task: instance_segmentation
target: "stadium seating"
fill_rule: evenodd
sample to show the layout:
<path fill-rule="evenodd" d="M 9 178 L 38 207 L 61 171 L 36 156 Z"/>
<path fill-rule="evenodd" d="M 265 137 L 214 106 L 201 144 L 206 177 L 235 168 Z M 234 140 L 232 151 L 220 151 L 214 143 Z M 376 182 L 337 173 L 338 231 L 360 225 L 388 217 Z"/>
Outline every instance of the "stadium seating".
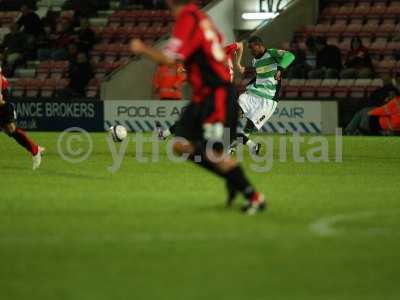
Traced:
<path fill-rule="evenodd" d="M 377 79 L 338 79 L 310 80 L 292 79 L 284 82 L 283 91 L 284 96 L 288 98 L 329 98 L 333 97 L 342 98 L 364 98 L 369 96 L 372 91 L 384 83 L 379 78 L 383 75 L 389 75 L 400 71 L 399 53 L 400 49 L 400 1 L 372 0 L 355 0 L 351 1 L 333 0 L 323 1 L 317 24 L 304 26 L 295 33 L 295 37 L 301 48 L 307 52 L 305 41 L 308 36 L 324 36 L 329 44 L 337 45 L 341 51 L 343 62 L 350 48 L 351 39 L 355 36 L 359 36 L 368 49 L 373 60 L 373 64 Z M 288 49 L 288 43 L 284 43 L 281 48 Z"/>
<path fill-rule="evenodd" d="M 128 47 L 128 42 L 133 38 L 142 38 L 146 44 L 152 45 L 170 30 L 173 19 L 167 10 L 145 10 L 140 8 L 125 10 L 118 9 L 119 2 L 115 2 L 113 6 L 116 10 L 103 12 L 98 18 L 91 19 L 92 28 L 98 39 L 90 54 L 90 59 L 94 72 L 94 77 L 90 82 L 86 90 L 86 96 L 93 98 L 98 97 L 102 80 L 111 72 L 129 62 L 132 57 Z M 31 62 L 29 68 L 33 68 L 37 78 L 30 79 L 18 78 L 14 80 L 12 96 L 17 97 L 52 97 L 56 95 L 56 91 L 66 85 L 69 65 L 67 61 L 43 61 L 39 62 Z M 18 10 L 23 1 L 3 1 L 0 13 L 0 38 L 5 36 L 8 32 L 8 26 L 17 20 L 20 14 Z M 51 0 L 38 4 L 48 10 L 48 6 L 61 7 L 64 2 L 63 0 Z M 60 17 L 66 19 L 73 20 L 74 12 L 70 10 L 60 11 Z M 197 1 L 202 7 L 212 1 L 209 0 Z M 4 3 L 7 4 L 5 9 Z"/>
<path fill-rule="evenodd" d="M 378 78 L 382 74 L 389 74 L 395 71 L 400 71 L 400 60 L 392 54 L 400 49 L 400 41 L 394 38 L 400 34 L 400 1 L 368 0 L 355 0 L 351 1 L 329 0 L 322 7 L 317 24 L 303 27 L 295 33 L 295 37 L 299 40 L 301 48 L 306 50 L 305 39 L 309 36 L 325 36 L 330 44 L 334 44 L 339 47 L 344 59 L 350 47 L 351 37 L 358 35 L 369 49 Z M 119 9 L 114 6 L 114 10 L 102 13 L 98 18 L 91 19 L 92 27 L 97 37 L 97 42 L 90 53 L 90 58 L 94 71 L 94 75 L 87 88 L 86 93 L 87 97 L 98 97 L 101 81 L 117 68 L 129 62 L 132 57 L 127 44 L 133 38 L 141 38 L 148 44 L 153 44 L 169 31 L 172 23 L 171 15 L 165 10 L 145 10 L 137 8 L 128 10 Z M 284 82 L 282 90 L 283 96 L 289 98 L 305 97 L 303 98 L 356 97 L 367 96 L 376 85 L 366 85 L 367 81 L 335 79 L 313 80 L 292 79 Z M 30 68 L 35 68 L 36 80 L 17 79 L 13 87 L 13 95 L 50 97 L 55 95 L 57 88 L 57 80 L 65 84 L 64 78 L 68 76 L 68 61 L 43 61 L 30 63 Z M 0 11 L 0 36 L 4 36 L 8 31 L 7 26 L 17 19 L 19 11 Z M 68 10 L 59 12 L 62 18 L 73 19 L 73 11 Z M 243 90 L 248 81 L 247 78 L 238 82 L 238 90 Z M 212 1 L 199 1 L 202 6 Z M 281 48 L 287 49 L 290 43 L 285 43 Z"/>

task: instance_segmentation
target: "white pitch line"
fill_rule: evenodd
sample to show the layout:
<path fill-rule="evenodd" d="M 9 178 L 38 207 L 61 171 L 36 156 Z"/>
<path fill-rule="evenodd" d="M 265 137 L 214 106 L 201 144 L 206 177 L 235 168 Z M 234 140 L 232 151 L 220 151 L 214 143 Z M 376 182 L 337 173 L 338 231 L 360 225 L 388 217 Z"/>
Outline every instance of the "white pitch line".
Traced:
<path fill-rule="evenodd" d="M 334 228 L 334 225 L 340 222 L 358 220 L 372 217 L 381 214 L 383 212 L 379 212 L 365 211 L 367 212 L 362 212 L 351 214 L 344 214 L 325 217 L 319 219 L 309 225 L 309 229 L 314 233 L 319 236 L 326 237 L 335 236 L 341 234 L 340 230 Z M 378 235 L 383 234 L 388 232 L 388 230 L 384 228 L 373 228 L 373 230 L 369 229 L 366 229 L 366 233 L 372 235 Z M 383 213 L 383 215 L 398 214 L 398 211 L 387 211 Z"/>
<path fill-rule="evenodd" d="M 223 233 L 219 234 L 197 233 L 168 233 L 168 232 L 159 234 L 155 233 L 138 233 L 140 232 L 126 235 L 106 235 L 108 234 L 102 235 L 95 234 L 91 235 L 69 236 L 47 235 L 25 236 L 0 236 L 0 244 L 8 244 L 17 243 L 21 244 L 26 243 L 39 243 L 56 244 L 68 242 L 97 243 L 112 242 L 143 243 L 152 242 L 156 241 L 161 242 L 177 242 L 184 241 L 182 242 L 205 241 L 221 241 L 242 240 L 247 239 L 242 235 L 229 233 L 225 234 Z M 258 235 L 257 238 L 265 240 L 273 240 L 275 235 L 269 234 L 265 234 L 263 235 Z M 252 241 L 253 237 L 250 236 L 247 238 Z"/>

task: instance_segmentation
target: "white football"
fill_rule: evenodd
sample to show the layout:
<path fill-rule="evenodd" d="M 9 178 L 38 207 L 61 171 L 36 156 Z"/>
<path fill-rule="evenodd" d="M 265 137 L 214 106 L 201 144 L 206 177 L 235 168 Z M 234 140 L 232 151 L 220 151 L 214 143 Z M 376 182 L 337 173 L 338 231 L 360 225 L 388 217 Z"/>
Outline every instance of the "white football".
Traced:
<path fill-rule="evenodd" d="M 128 133 L 127 129 L 124 126 L 120 125 L 116 125 L 109 128 L 109 131 L 114 142 L 121 142 L 127 137 Z"/>

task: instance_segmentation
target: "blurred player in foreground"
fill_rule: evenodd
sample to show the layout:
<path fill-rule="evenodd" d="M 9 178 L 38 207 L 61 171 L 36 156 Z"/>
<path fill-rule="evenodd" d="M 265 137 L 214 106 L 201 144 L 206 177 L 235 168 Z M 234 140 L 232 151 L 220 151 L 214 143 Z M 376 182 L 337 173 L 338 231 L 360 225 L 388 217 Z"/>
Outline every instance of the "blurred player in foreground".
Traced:
<path fill-rule="evenodd" d="M 30 139 L 22 129 L 16 127 L 16 113 L 14 107 L 12 103 L 7 102 L 9 82 L 2 74 L 0 68 L 0 84 L 1 88 L 0 99 L 0 127 L 7 135 L 15 140 L 19 144 L 32 154 L 33 164 L 33 170 L 35 170 L 40 166 L 41 162 L 41 158 L 42 154 L 45 150 L 44 148 L 39 146 Z"/>
<path fill-rule="evenodd" d="M 234 71 L 235 67 L 239 69 L 239 72 L 243 73 L 244 69 L 239 63 L 241 60 L 243 53 L 243 42 L 236 42 L 225 46 L 224 50 L 226 55 L 228 67 L 229 67 L 230 77 L 232 83 L 234 79 Z M 157 122 L 156 125 L 159 139 L 164 140 L 170 136 L 175 134 L 177 126 L 177 122 L 167 129 L 163 129 L 162 125 Z"/>
<path fill-rule="evenodd" d="M 136 39 L 131 42 L 131 50 L 138 55 L 143 55 L 156 62 L 171 65 L 178 61 L 184 62 L 193 92 L 192 100 L 181 116 L 176 131 L 176 140 L 173 147 L 176 154 L 187 157 L 198 165 L 225 179 L 229 188 L 229 200 L 233 200 L 237 191 L 241 192 L 247 200 L 246 205 L 241 209 L 248 214 L 254 214 L 264 209 L 265 205 L 264 197 L 248 181 L 242 169 L 235 160 L 223 151 L 224 138 L 236 137 L 237 118 L 238 110 L 233 86 L 230 81 L 230 74 L 229 69 L 226 65 L 226 55 L 222 46 L 222 37 L 208 17 L 190 0 L 165 0 L 176 20 L 172 32 L 171 38 L 163 51 L 148 47 L 140 40 Z M 230 130 L 230 137 L 226 137 L 224 128 Z"/>
<path fill-rule="evenodd" d="M 280 88 L 282 76 L 282 71 L 286 69 L 294 60 L 295 56 L 291 53 L 287 51 L 274 49 L 267 49 L 264 44 L 261 38 L 254 36 L 248 40 L 248 47 L 253 57 L 252 67 L 256 70 L 256 77 L 247 87 L 247 91 L 239 96 L 239 104 L 242 114 L 247 119 L 243 134 L 239 132 L 237 141 L 232 144 L 231 153 L 240 141 L 247 145 L 252 153 L 258 154 L 260 150 L 260 144 L 252 141 L 249 137 L 252 132 L 256 130 L 260 130 L 263 126 L 272 116 L 277 106 L 279 100 L 278 96 Z M 243 73 L 245 69 L 239 64 L 239 70 Z"/>

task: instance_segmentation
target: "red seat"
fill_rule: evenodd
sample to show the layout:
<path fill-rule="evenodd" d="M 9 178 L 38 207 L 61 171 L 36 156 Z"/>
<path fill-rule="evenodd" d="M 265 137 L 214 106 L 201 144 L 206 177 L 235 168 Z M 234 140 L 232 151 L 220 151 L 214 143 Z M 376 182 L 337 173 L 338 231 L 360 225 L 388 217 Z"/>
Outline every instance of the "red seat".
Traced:
<path fill-rule="evenodd" d="M 313 35 L 315 31 L 315 27 L 317 26 L 313 25 L 305 25 L 307 26 L 303 26 L 301 30 L 303 34 L 307 36 L 308 35 Z"/>
<path fill-rule="evenodd" d="M 126 11 L 121 10 L 118 10 L 114 11 L 109 18 L 108 17 L 109 25 L 115 24 L 119 24 L 123 23 L 126 12 Z"/>
<path fill-rule="evenodd" d="M 349 16 L 353 13 L 354 9 L 354 3 L 347 3 L 343 5 L 339 8 L 337 15 L 342 16 Z"/>
<path fill-rule="evenodd" d="M 40 90 L 43 82 L 39 79 L 27 79 L 26 82 L 26 97 L 35 98 L 39 96 Z"/>
<path fill-rule="evenodd" d="M 65 72 L 69 67 L 69 61 L 65 60 L 66 61 L 53 61 L 51 65 L 51 72 Z"/>
<path fill-rule="evenodd" d="M 289 80 L 288 84 L 285 88 L 285 97 L 288 98 L 297 98 L 301 95 L 300 90 L 304 85 L 305 84 L 305 80 L 303 79 L 292 79 L 290 80 Z"/>
<path fill-rule="evenodd" d="M 148 27 L 147 30 L 144 31 L 143 36 L 144 38 L 157 39 L 160 37 L 161 28 L 157 27 Z"/>
<path fill-rule="evenodd" d="M 23 97 L 25 94 L 26 80 L 24 79 L 18 79 L 11 87 L 11 93 L 13 97 Z"/>
<path fill-rule="evenodd" d="M 96 36 L 101 36 L 103 29 L 103 27 L 101 26 L 92 26 L 91 28 L 94 32 Z"/>
<path fill-rule="evenodd" d="M 378 52 L 383 53 L 381 52 L 385 51 L 387 44 L 387 42 L 382 40 L 378 40 L 370 44 L 369 48 L 371 51 L 372 52 Z"/>
<path fill-rule="evenodd" d="M 346 24 L 336 23 L 331 26 L 330 26 L 329 30 L 327 34 L 327 36 L 338 36 L 342 34 L 346 29 Z"/>
<path fill-rule="evenodd" d="M 337 84 L 333 89 L 333 96 L 336 98 L 347 98 L 349 94 L 350 89 L 354 84 L 354 79 L 340 79 Z"/>
<path fill-rule="evenodd" d="M 400 50 L 400 40 L 399 42 L 391 41 L 393 42 L 388 42 L 386 47 L 386 51 L 389 53 L 394 52 L 392 51 Z"/>
<path fill-rule="evenodd" d="M 86 97 L 90 98 L 94 98 L 98 96 L 100 90 L 101 82 L 101 81 L 95 78 L 94 77 L 89 83 L 86 89 Z"/>
<path fill-rule="evenodd" d="M 128 45 L 122 45 L 120 49 L 120 57 L 129 57 L 133 55 L 130 49 L 130 46 Z"/>
<path fill-rule="evenodd" d="M 329 31 L 330 27 L 330 25 L 322 24 L 317 24 L 314 29 L 314 34 L 319 35 L 324 35 Z"/>
<path fill-rule="evenodd" d="M 315 97 L 318 87 L 320 87 L 322 79 L 310 79 L 308 80 L 306 80 L 304 85 L 301 89 L 301 94 L 302 98 L 310 98 L 310 99 Z"/>
<path fill-rule="evenodd" d="M 69 83 L 69 79 L 64 78 L 62 79 L 61 79 L 57 81 L 56 82 L 56 87 L 55 87 L 57 91 L 63 90 L 67 87 Z"/>
<path fill-rule="evenodd" d="M 116 27 L 109 26 L 104 28 L 101 34 L 101 37 L 103 41 L 108 41 L 112 40 L 114 36 L 116 31 Z"/>
<path fill-rule="evenodd" d="M 376 24 L 365 24 L 361 29 L 359 35 L 365 37 L 370 37 L 374 36 L 374 35 L 378 28 L 378 25 Z"/>
<path fill-rule="evenodd" d="M 367 95 L 368 96 L 374 91 L 378 88 L 382 87 L 383 85 L 383 80 L 381 79 L 374 79 L 366 89 Z"/>
<path fill-rule="evenodd" d="M 55 79 L 53 79 L 49 78 L 51 79 L 46 79 L 43 83 L 42 87 L 41 96 L 44 97 L 48 98 L 53 96 L 56 89 L 57 80 Z"/>
<path fill-rule="evenodd" d="M 378 73 L 383 74 L 387 74 L 391 73 L 392 70 L 395 69 L 396 65 L 397 62 L 395 60 L 391 59 L 385 59 L 381 61 L 376 63 L 375 66 L 375 71 Z"/>
<path fill-rule="evenodd" d="M 37 70 L 36 73 L 36 77 L 39 79 L 45 79 L 49 76 L 52 64 L 52 61 L 42 61 L 39 65 Z"/>
<path fill-rule="evenodd" d="M 152 19 L 153 11 L 149 10 L 141 10 L 138 16 L 138 22 L 141 23 L 148 23 L 152 22 L 153 18 Z"/>
<path fill-rule="evenodd" d="M 334 88 L 337 84 L 338 83 L 338 79 L 326 79 L 322 80 L 321 84 L 318 88 L 317 86 L 316 95 L 319 98 L 328 98 L 332 97 L 333 92 Z"/>
<path fill-rule="evenodd" d="M 387 7 L 385 3 L 381 2 L 376 2 L 371 8 L 369 12 L 369 13 L 368 17 L 377 18 L 379 18 L 386 13 L 387 9 Z"/>
<path fill-rule="evenodd" d="M 355 8 L 352 14 L 352 15 L 359 16 L 363 16 L 367 15 L 370 11 L 371 10 L 370 3 L 362 2 L 356 7 Z"/>
<path fill-rule="evenodd" d="M 129 33 L 129 38 L 141 38 L 144 33 L 146 29 L 146 28 L 141 27 L 137 26 L 137 27 L 132 28 Z"/>
<path fill-rule="evenodd" d="M 387 23 L 383 23 L 378 29 L 376 33 L 376 36 L 379 37 L 386 37 L 393 33 L 395 30 L 396 26 L 395 24 Z"/>
<path fill-rule="evenodd" d="M 343 33 L 343 36 L 346 37 L 352 37 L 358 35 L 361 30 L 362 26 L 361 24 L 349 24 L 346 29 Z"/>
<path fill-rule="evenodd" d="M 67 72 L 69 67 L 69 61 L 53 61 L 51 65 L 50 76 L 51 78 L 55 79 L 59 79 L 63 77 Z"/>
<path fill-rule="evenodd" d="M 103 44 L 98 44 L 94 45 L 92 52 L 92 55 L 97 55 L 102 56 L 104 54 L 108 47 L 108 44 L 105 44 L 101 43 Z"/>
<path fill-rule="evenodd" d="M 365 98 L 367 91 L 368 85 L 369 87 L 372 81 L 371 79 L 356 79 L 353 86 L 350 90 L 350 97 L 353 98 Z"/>
<path fill-rule="evenodd" d="M 384 15 L 385 18 L 394 17 L 392 18 L 397 18 L 400 14 L 400 2 L 398 2 L 392 1 L 390 5 L 388 6 L 386 11 Z"/>
<path fill-rule="evenodd" d="M 380 21 L 378 18 L 375 18 L 367 16 L 366 23 L 368 25 L 379 25 Z"/>
<path fill-rule="evenodd" d="M 137 10 L 133 10 L 131 11 L 126 11 L 123 17 L 123 23 L 126 25 L 130 24 L 133 25 L 137 24 L 140 13 L 141 12 Z"/>
<path fill-rule="evenodd" d="M 116 28 L 115 32 L 114 33 L 114 39 L 118 42 L 122 43 L 126 41 L 128 39 L 130 31 L 131 31 L 132 27 L 132 26 L 127 25 L 129 26 L 125 26 Z"/>
<path fill-rule="evenodd" d="M 104 61 L 108 63 L 113 63 L 117 58 L 120 54 L 122 45 L 120 44 L 110 44 L 105 52 Z"/>
<path fill-rule="evenodd" d="M 346 39 L 342 41 L 338 46 L 338 47 L 341 51 L 342 54 L 346 54 L 350 49 L 351 39 Z"/>

